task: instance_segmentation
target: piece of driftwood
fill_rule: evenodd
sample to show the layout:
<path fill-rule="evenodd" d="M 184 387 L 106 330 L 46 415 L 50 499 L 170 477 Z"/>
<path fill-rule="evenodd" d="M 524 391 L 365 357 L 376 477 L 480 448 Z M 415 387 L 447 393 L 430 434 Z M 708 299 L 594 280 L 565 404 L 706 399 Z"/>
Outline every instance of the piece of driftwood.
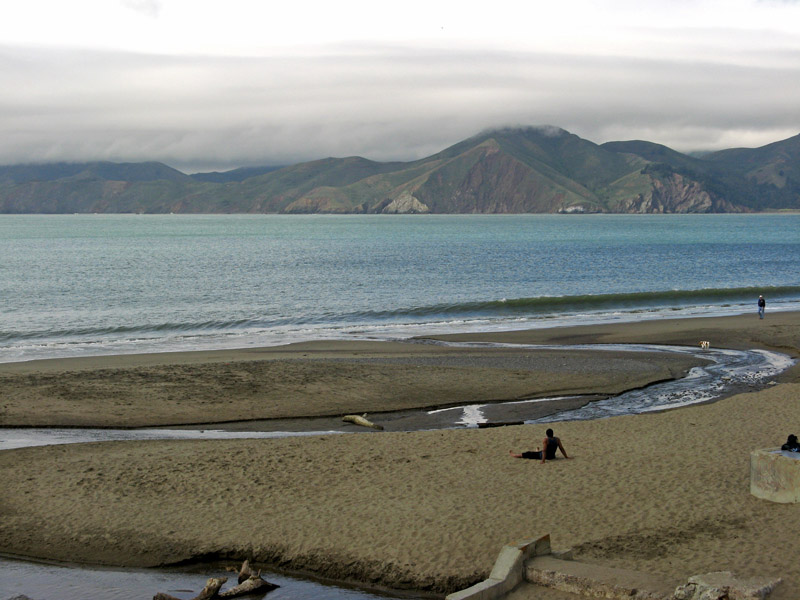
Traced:
<path fill-rule="evenodd" d="M 234 598 L 256 592 L 267 592 L 280 587 L 261 578 L 260 574 L 252 574 L 249 578 L 230 589 L 224 592 L 219 593 L 218 598 Z"/>
<path fill-rule="evenodd" d="M 235 572 L 237 573 L 237 582 L 240 584 L 250 578 L 254 573 L 250 566 L 249 560 L 245 559 L 240 567 L 237 572 L 236 567 L 226 567 L 226 571 Z M 260 570 L 259 573 L 260 576 Z"/>
<path fill-rule="evenodd" d="M 222 585 L 227 582 L 227 578 L 212 578 L 208 580 L 204 589 L 192 600 L 210 600 L 235 598 L 256 592 L 265 593 L 281 587 L 261 578 L 261 571 L 255 572 L 250 568 L 249 560 L 245 560 L 238 572 L 238 585 L 224 592 L 220 592 Z M 152 600 L 181 600 L 173 596 L 163 593 L 157 593 Z M 226 570 L 236 572 L 236 567 L 227 567 Z"/>
<path fill-rule="evenodd" d="M 385 428 L 383 426 L 373 423 L 367 419 L 366 420 L 367 412 L 362 415 L 345 415 L 342 420 L 346 422 L 350 422 L 358 425 L 378 430 L 382 430 Z"/>
<path fill-rule="evenodd" d="M 227 578 L 210 578 L 201 592 L 192 600 L 209 600 L 218 597 L 219 591 L 223 584 L 227 582 Z M 168 594 L 158 593 L 153 598 L 153 600 L 181 600 Z"/>

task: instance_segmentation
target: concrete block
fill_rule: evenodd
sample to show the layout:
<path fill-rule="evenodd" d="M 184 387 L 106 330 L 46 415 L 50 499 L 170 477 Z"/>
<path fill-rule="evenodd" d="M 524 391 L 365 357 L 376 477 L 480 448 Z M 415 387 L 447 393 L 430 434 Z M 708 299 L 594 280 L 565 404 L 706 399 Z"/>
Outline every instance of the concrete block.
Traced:
<path fill-rule="evenodd" d="M 476 584 L 467 589 L 452 593 L 446 596 L 445 600 L 496 600 L 505 594 L 499 582 L 495 580 L 487 579 Z"/>
<path fill-rule="evenodd" d="M 759 498 L 779 503 L 795 503 L 800 502 L 800 454 L 782 451 L 778 448 L 756 450 L 751 453 L 750 468 L 750 493 Z"/>
<path fill-rule="evenodd" d="M 502 550 L 495 563 L 489 577 L 490 580 L 500 580 L 505 581 L 510 580 L 515 585 L 521 581 L 523 576 L 523 562 L 524 552 L 517 547 L 513 546 L 505 546 Z"/>
<path fill-rule="evenodd" d="M 701 600 L 723 598 L 727 600 L 764 600 L 781 583 L 780 579 L 771 579 L 762 577 L 741 579 L 737 578 L 730 572 L 715 572 L 690 577 L 687 584 L 675 589 L 674 600 Z"/>
<path fill-rule="evenodd" d="M 549 534 L 539 538 L 510 544 L 503 547 L 494 565 L 489 578 L 464 590 L 448 595 L 445 600 L 496 600 L 505 596 L 523 581 L 525 574 L 525 562 L 528 557 L 537 553 L 550 554 L 550 541 Z"/>
<path fill-rule="evenodd" d="M 551 554 L 551 548 L 550 535 L 546 534 L 532 542 L 526 557 L 549 555 Z"/>
<path fill-rule="evenodd" d="M 526 580 L 531 583 L 563 592 L 597 598 L 607 598 L 633 600 L 663 600 L 670 598 L 680 581 L 625 569 L 614 568 L 568 560 L 559 559 L 552 556 L 536 557 L 527 564 L 526 573 Z"/>

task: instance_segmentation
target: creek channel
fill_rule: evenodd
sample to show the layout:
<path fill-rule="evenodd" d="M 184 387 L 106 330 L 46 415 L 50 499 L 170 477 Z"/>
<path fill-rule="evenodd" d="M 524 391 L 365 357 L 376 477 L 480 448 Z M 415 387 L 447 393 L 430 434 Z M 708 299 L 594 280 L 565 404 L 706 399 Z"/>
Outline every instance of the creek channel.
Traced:
<path fill-rule="evenodd" d="M 692 368 L 684 378 L 659 383 L 606 398 L 575 399 L 580 407 L 556 412 L 541 409 L 549 403 L 555 406 L 564 398 L 551 398 L 453 407 L 441 409 L 374 414 L 371 419 L 393 431 L 485 426 L 499 422 L 541 423 L 555 421 L 594 419 L 670 409 L 713 400 L 733 393 L 764 388 L 776 376 L 795 363 L 789 356 L 762 350 L 747 351 L 649 345 L 578 345 L 558 348 L 643 352 L 677 352 L 691 354 L 709 361 L 705 366 Z M 221 565 L 202 565 L 157 569 L 123 569 L 37 562 L 10 557 L 0 557 L 0 600 L 24 594 L 35 600 L 138 600 L 151 597 L 160 590 L 181 598 L 192 598 L 203 586 L 208 577 L 230 576 Z M 355 432 L 354 426 L 343 424 L 339 419 L 321 418 L 286 421 L 256 421 L 190 428 L 106 429 L 50 428 L 44 429 L 0 428 L 0 451 L 29 446 L 89 442 L 152 439 L 207 439 L 262 438 Z M 265 579 L 282 586 L 268 594 L 269 599 L 362 600 L 388 598 L 424 598 L 428 596 L 371 591 L 293 577 L 282 573 L 264 572 Z M 462 344 L 471 346 L 522 347 L 518 345 L 485 344 Z M 548 346 L 524 346 L 539 349 L 553 348 Z"/>

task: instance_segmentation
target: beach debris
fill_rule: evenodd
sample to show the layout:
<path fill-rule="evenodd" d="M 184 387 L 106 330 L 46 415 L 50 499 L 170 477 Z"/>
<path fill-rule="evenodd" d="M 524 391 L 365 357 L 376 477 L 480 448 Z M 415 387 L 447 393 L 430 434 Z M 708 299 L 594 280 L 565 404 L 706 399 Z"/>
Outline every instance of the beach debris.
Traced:
<path fill-rule="evenodd" d="M 477 428 L 489 428 L 509 426 L 522 425 L 524 424 L 524 421 L 515 421 L 493 422 L 485 422 L 477 423 Z"/>
<path fill-rule="evenodd" d="M 367 412 L 362 415 L 346 415 L 341 419 L 345 422 L 350 422 L 354 424 L 378 430 L 384 430 L 383 426 L 376 424 L 372 422 L 367 419 Z"/>
<path fill-rule="evenodd" d="M 218 596 L 219 591 L 223 584 L 228 581 L 224 576 L 223 578 L 209 578 L 203 590 L 192 600 L 210 600 Z M 181 600 L 168 594 L 158 593 L 153 598 L 153 600 Z"/>
<path fill-rule="evenodd" d="M 234 598 L 258 592 L 265 593 L 281 587 L 265 580 L 261 576 L 261 571 L 255 572 L 251 569 L 249 561 L 245 560 L 238 572 L 237 585 L 223 592 L 220 591 L 222 586 L 227 582 L 227 578 L 210 578 L 201 592 L 192 600 L 210 600 Z M 154 596 L 152 600 L 181 600 L 169 594 L 159 593 Z M 235 567 L 230 567 L 225 570 L 237 572 Z"/>
<path fill-rule="evenodd" d="M 250 566 L 249 560 L 245 559 L 242 564 L 240 568 L 229 566 L 225 568 L 226 571 L 233 572 L 237 573 L 237 581 L 240 585 L 242 583 L 252 576 L 254 573 Z M 260 571 L 258 573 L 260 576 Z"/>
<path fill-rule="evenodd" d="M 710 342 L 708 341 L 700 341 L 700 345 L 701 349 L 709 349 L 710 347 Z"/>
<path fill-rule="evenodd" d="M 690 577 L 687 584 L 679 587 L 675 591 L 673 598 L 679 600 L 762 600 L 767 597 L 781 581 L 781 579 L 772 580 L 765 578 L 738 579 L 730 571 L 709 573 Z"/>
<path fill-rule="evenodd" d="M 247 579 L 230 589 L 219 594 L 217 598 L 234 598 L 256 592 L 267 592 L 275 589 L 280 586 L 269 582 L 260 577 L 260 573 L 254 574 Z"/>

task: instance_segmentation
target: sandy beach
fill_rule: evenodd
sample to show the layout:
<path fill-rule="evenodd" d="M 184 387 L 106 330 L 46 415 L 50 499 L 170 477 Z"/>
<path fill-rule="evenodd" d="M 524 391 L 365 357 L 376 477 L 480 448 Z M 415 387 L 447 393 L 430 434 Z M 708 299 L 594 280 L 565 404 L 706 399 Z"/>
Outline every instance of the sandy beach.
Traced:
<path fill-rule="evenodd" d="M 749 451 L 781 444 L 789 433 L 800 433 L 800 367 L 794 366 L 762 390 L 739 393 L 712 403 L 658 413 L 552 425 L 571 458 L 547 463 L 510 458 L 509 451 L 532 449 L 542 442 L 544 425 L 411 432 L 393 431 L 262 440 L 116 442 L 20 449 L 0 452 L 0 476 L 6 483 L 0 493 L 0 552 L 32 557 L 126 566 L 155 566 L 193 559 L 249 559 L 283 568 L 380 586 L 448 593 L 486 578 L 503 544 L 549 533 L 556 550 L 572 548 L 578 560 L 642 570 L 680 579 L 713 570 L 784 578 L 772 599 L 796 599 L 800 590 L 800 505 L 779 505 L 749 495 Z M 427 343 L 371 342 L 315 342 L 268 349 L 67 359 L 0 365 L 0 426 L 138 427 L 326 417 L 339 420 L 344 415 L 573 394 L 607 395 L 684 374 L 698 359 L 660 354 L 502 348 L 454 348 Z M 513 332 L 442 336 L 438 339 L 535 344 L 642 343 L 693 345 L 708 339 L 714 347 L 772 350 L 800 358 L 800 313 L 773 313 L 761 322 L 755 315 L 639 322 Z"/>

